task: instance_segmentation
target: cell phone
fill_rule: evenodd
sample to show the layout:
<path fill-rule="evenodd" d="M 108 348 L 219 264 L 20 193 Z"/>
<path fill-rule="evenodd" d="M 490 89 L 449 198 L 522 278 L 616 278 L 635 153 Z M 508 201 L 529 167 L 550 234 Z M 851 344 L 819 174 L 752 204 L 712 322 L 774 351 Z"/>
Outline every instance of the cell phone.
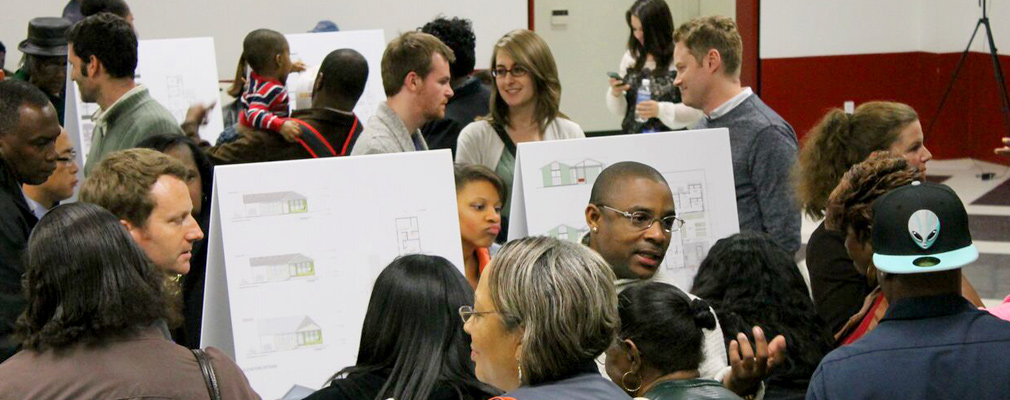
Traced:
<path fill-rule="evenodd" d="M 616 72 L 614 72 L 610 71 L 612 72 L 607 72 L 607 74 L 610 78 L 618 80 L 623 81 L 623 78 Z"/>

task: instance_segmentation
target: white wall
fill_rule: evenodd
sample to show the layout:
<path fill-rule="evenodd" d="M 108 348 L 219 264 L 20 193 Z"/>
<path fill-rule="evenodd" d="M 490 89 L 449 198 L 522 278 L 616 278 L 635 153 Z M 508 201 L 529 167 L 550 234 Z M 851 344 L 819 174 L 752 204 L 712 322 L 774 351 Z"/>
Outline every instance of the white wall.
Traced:
<path fill-rule="evenodd" d="M 607 111 L 604 98 L 608 83 L 606 71 L 617 71 L 622 56 L 626 49 L 626 45 L 630 32 L 624 19 L 625 13 L 635 0 L 535 0 L 535 30 L 549 44 L 558 65 L 562 89 L 561 110 L 587 132 L 620 130 L 621 117 Z M 668 0 L 675 24 L 680 24 L 696 16 L 719 14 L 735 17 L 735 0 Z M 551 25 L 551 10 L 569 10 L 568 25 Z"/>
<path fill-rule="evenodd" d="M 343 30 L 384 29 L 387 42 L 401 32 L 416 29 L 439 14 L 464 17 L 472 20 L 477 38 L 477 68 L 486 68 L 490 57 L 490 48 L 499 37 L 513 29 L 527 27 L 528 5 L 527 0 L 302 0 L 283 2 L 266 0 L 127 0 L 134 14 L 136 28 L 141 39 L 154 39 L 211 36 L 215 38 L 219 74 L 222 79 L 232 79 L 240 52 L 242 40 L 247 33 L 258 28 L 269 28 L 285 33 L 301 33 L 312 29 L 320 19 L 332 20 Z M 25 38 L 29 19 L 40 16 L 60 16 L 66 0 L 43 0 L 39 1 L 22 1 L 5 5 L 0 13 L 0 39 L 8 48 L 6 69 L 15 70 L 22 55 L 16 49 L 18 43 Z"/>
<path fill-rule="evenodd" d="M 963 50 L 981 13 L 976 1 L 929 0 L 854 0 L 840 1 L 818 0 L 767 0 L 760 3 L 760 58 L 780 58 L 924 51 L 938 53 L 959 52 Z M 1000 54 L 1010 55 L 1010 2 L 997 0 L 990 3 L 989 15 L 994 29 L 995 41 Z M 980 32 L 973 43 L 973 51 L 988 52 L 984 32 Z"/>

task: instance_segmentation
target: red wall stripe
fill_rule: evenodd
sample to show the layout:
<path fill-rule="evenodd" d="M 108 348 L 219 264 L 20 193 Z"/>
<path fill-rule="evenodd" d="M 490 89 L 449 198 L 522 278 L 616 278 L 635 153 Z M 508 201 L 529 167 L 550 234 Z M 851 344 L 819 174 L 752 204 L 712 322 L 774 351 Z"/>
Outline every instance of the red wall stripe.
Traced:
<path fill-rule="evenodd" d="M 924 130 L 932 120 L 961 53 L 938 54 L 921 52 L 770 59 L 760 61 L 761 98 L 792 125 L 800 137 L 806 134 L 831 107 L 842 107 L 844 101 L 851 100 L 859 104 L 873 100 L 887 100 L 907 103 L 918 111 Z M 926 145 L 937 159 L 969 157 L 999 163 L 1010 164 L 1005 158 L 995 156 L 991 150 L 1000 146 L 1000 138 L 1006 134 L 990 55 L 971 52 L 932 132 L 927 134 Z M 999 56 L 1005 76 L 1010 74 L 1010 56 Z"/>
<path fill-rule="evenodd" d="M 759 22 L 760 18 L 759 9 L 759 0 L 736 0 L 736 20 L 743 44 L 743 58 L 741 68 L 741 81 L 742 85 L 751 87 L 756 93 L 761 94 L 759 51 Z"/>

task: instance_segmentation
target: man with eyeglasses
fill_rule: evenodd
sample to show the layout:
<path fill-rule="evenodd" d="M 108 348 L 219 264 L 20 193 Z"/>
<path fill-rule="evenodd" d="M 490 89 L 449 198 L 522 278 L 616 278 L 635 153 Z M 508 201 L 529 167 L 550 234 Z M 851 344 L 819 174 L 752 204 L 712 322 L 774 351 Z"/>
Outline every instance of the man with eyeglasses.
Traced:
<path fill-rule="evenodd" d="M 36 216 L 40 219 L 50 210 L 61 202 L 73 196 L 75 188 L 78 183 L 77 175 L 78 169 L 75 159 L 76 153 L 65 129 L 60 134 L 55 143 L 57 155 L 56 168 L 46 181 L 38 185 L 24 184 L 23 189 L 28 205 Z"/>
<path fill-rule="evenodd" d="M 632 285 L 653 281 L 675 284 L 671 279 L 662 275 L 660 268 L 674 232 L 682 227 L 684 221 L 677 218 L 672 192 L 665 178 L 656 169 L 644 164 L 630 161 L 612 164 L 602 171 L 595 181 L 585 213 L 589 231 L 581 238 L 581 242 L 599 253 L 613 269 L 616 276 L 615 286 L 618 292 Z M 785 345 L 784 339 L 775 338 L 770 346 L 761 333 L 755 336 L 755 353 L 748 340 L 740 340 L 740 353 L 731 358 L 732 367 L 727 365 L 727 353 L 721 327 L 718 322 L 713 330 L 704 330 L 704 359 L 699 368 L 700 377 L 719 380 L 728 388 L 741 395 L 754 395 L 761 391 L 761 382 L 771 370 L 769 365 L 781 360 Z"/>

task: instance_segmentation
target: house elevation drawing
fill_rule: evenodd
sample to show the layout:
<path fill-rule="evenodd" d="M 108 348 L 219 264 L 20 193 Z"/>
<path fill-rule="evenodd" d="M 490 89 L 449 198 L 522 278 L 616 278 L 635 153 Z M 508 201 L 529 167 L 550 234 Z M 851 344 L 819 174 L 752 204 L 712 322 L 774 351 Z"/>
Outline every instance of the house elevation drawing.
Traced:
<path fill-rule="evenodd" d="M 259 354 L 283 351 L 288 351 L 303 348 L 322 345 L 323 341 L 322 331 L 319 325 L 306 315 L 288 317 L 264 319 L 257 321 L 259 345 L 252 352 Z"/>
<path fill-rule="evenodd" d="M 249 279 L 244 283 L 260 283 L 286 281 L 291 279 L 312 277 L 316 275 L 315 272 L 314 260 L 311 258 L 299 253 L 270 256 L 254 257 L 249 259 L 250 270 Z"/>
<path fill-rule="evenodd" d="M 544 188 L 551 187 L 578 185 L 592 185 L 605 166 L 604 164 L 598 161 L 590 159 L 586 159 L 575 164 L 571 165 L 557 161 L 551 163 L 540 168 L 542 176 L 542 180 Z"/>
<path fill-rule="evenodd" d="M 578 242 L 580 238 L 584 233 L 588 232 L 588 228 L 586 226 L 580 227 L 575 227 L 565 224 L 561 224 L 548 231 L 545 235 L 556 238 L 560 240 L 565 240 L 574 242 Z"/>
<path fill-rule="evenodd" d="M 246 217 L 252 217 L 304 213 L 308 211 L 308 203 L 306 197 L 296 192 L 290 191 L 277 192 L 252 194 L 246 194 L 242 196 Z"/>

